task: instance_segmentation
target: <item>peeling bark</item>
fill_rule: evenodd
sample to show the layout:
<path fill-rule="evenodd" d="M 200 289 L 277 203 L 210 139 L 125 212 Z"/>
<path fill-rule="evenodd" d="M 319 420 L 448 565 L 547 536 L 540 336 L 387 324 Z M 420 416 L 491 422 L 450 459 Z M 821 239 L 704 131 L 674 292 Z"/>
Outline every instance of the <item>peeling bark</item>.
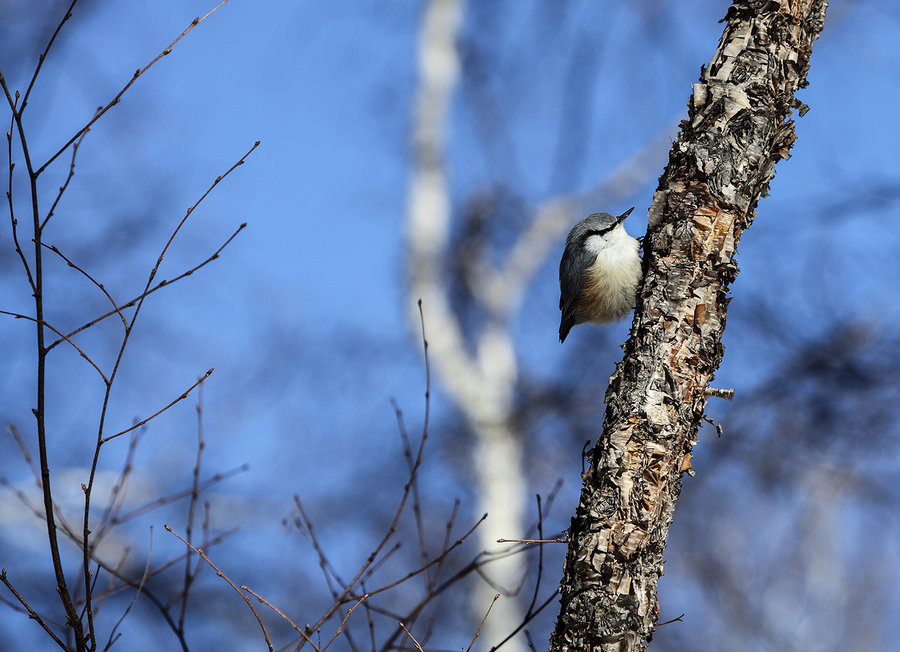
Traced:
<path fill-rule="evenodd" d="M 738 272 L 734 256 L 741 233 L 751 225 L 759 198 L 766 196 L 776 161 L 787 157 L 796 135 L 789 111 L 796 107 L 802 116 L 807 109 L 793 95 L 805 85 L 812 45 L 824 25 L 826 0 L 736 0 L 726 15 L 727 24 L 716 53 L 693 90 L 688 112 L 653 200 L 645 243 L 645 276 L 624 358 L 609 381 L 602 437 L 592 452 L 577 512 L 571 523 L 561 594 L 561 607 L 550 650 L 632 651 L 646 648 L 658 619 L 657 580 L 663 572 L 663 554 L 683 474 L 690 471 L 690 456 L 707 401 L 707 388 L 722 358 L 729 286 Z"/>

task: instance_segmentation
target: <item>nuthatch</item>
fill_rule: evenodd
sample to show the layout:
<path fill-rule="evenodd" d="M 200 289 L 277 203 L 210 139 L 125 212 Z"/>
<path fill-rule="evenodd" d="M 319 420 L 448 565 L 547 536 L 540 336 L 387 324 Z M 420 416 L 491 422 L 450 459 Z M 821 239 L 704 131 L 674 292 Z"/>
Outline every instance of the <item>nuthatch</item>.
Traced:
<path fill-rule="evenodd" d="M 605 213 L 593 213 L 576 225 L 569 234 L 560 264 L 560 300 L 561 320 L 558 337 L 563 343 L 573 326 L 587 322 L 602 324 L 620 319 L 633 309 L 642 272 L 638 240 L 628 235 L 623 226 L 624 219 L 632 212 L 633 207 L 618 217 Z"/>

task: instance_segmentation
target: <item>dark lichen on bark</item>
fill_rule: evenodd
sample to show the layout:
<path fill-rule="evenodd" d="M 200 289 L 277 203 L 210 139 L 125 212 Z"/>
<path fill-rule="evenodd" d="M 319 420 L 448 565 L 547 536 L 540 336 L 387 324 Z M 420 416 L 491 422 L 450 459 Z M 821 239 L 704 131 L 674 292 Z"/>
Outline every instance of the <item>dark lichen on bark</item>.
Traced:
<path fill-rule="evenodd" d="M 724 33 L 711 63 L 703 69 L 688 104 L 689 111 L 653 199 L 645 244 L 644 279 L 623 361 L 618 364 L 607 391 L 603 435 L 592 452 L 579 505 L 570 528 L 560 611 L 550 650 L 642 650 L 651 637 L 660 611 L 655 589 L 663 570 L 663 554 L 683 474 L 690 469 L 690 456 L 706 405 L 706 390 L 722 358 L 729 287 L 739 271 L 734 257 L 741 234 L 751 225 L 759 198 L 767 194 L 776 161 L 787 157 L 795 136 L 790 110 L 805 108 L 793 95 L 805 85 L 812 45 L 822 28 L 826 5 L 825 0 L 736 0 L 727 13 Z"/>

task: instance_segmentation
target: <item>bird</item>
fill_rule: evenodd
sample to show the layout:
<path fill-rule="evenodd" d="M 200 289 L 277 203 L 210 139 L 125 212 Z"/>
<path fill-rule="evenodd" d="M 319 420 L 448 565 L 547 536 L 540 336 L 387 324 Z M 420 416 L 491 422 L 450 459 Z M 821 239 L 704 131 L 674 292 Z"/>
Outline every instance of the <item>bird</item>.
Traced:
<path fill-rule="evenodd" d="M 559 330 L 559 341 L 564 342 L 572 327 L 588 322 L 602 325 L 618 320 L 628 314 L 634 307 L 638 285 L 642 276 L 642 267 L 639 253 L 640 243 L 626 232 L 623 223 L 626 217 L 633 211 L 633 207 L 618 216 L 603 212 L 593 213 L 574 226 L 568 236 L 559 267 L 561 320 Z"/>

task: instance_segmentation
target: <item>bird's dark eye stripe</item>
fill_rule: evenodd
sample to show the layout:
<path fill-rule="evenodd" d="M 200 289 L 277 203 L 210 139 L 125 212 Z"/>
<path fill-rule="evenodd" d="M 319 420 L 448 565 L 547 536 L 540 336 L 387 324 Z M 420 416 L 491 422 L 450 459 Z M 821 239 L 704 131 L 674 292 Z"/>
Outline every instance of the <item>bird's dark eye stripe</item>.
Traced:
<path fill-rule="evenodd" d="M 594 235 L 601 236 L 609 232 L 613 229 L 615 225 L 608 228 L 600 230 L 592 230 L 585 233 L 581 239 L 582 242 L 584 242 L 590 237 Z"/>

